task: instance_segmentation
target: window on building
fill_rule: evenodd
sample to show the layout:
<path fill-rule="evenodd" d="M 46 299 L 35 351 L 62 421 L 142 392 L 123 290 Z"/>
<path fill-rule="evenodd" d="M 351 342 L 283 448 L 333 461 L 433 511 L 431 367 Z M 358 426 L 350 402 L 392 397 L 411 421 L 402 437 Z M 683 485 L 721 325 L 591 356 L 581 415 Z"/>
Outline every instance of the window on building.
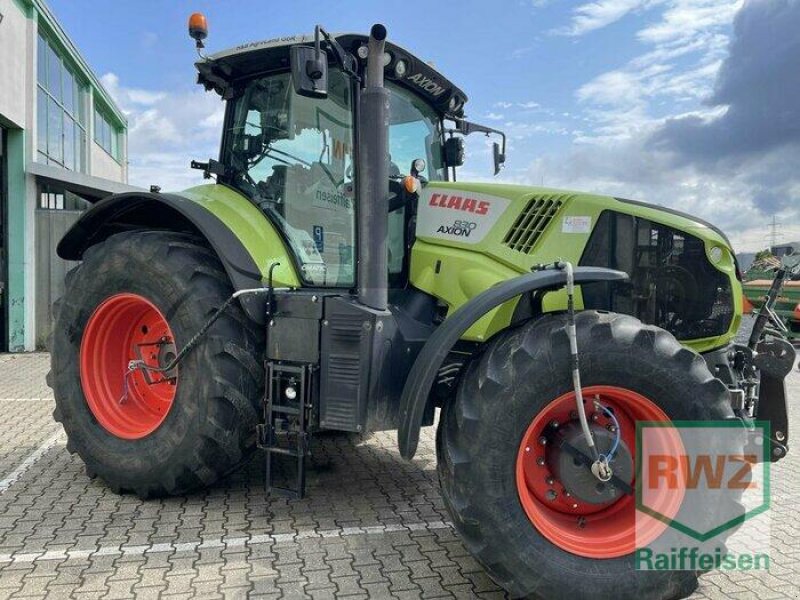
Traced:
<path fill-rule="evenodd" d="M 50 42 L 41 33 L 38 38 L 37 59 L 37 145 L 39 161 L 79 172 L 85 171 L 86 141 L 86 130 L 84 114 L 84 103 L 85 91 L 84 87 Z"/>
<path fill-rule="evenodd" d="M 87 209 L 91 206 L 90 202 L 59 185 L 43 184 L 39 186 L 39 204 L 38 208 L 41 210 L 61 210 L 82 211 Z"/>
<path fill-rule="evenodd" d="M 120 150 L 119 146 L 120 132 L 106 112 L 98 108 L 95 110 L 94 119 L 94 140 L 109 154 L 116 160 L 120 161 Z"/>

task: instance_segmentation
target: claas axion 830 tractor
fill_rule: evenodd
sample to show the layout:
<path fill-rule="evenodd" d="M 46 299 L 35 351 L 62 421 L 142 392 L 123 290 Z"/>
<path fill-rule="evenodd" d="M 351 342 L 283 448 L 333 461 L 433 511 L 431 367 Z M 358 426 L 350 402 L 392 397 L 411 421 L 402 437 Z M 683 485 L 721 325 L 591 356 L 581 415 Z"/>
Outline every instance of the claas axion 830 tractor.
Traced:
<path fill-rule="evenodd" d="M 400 454 L 413 458 L 422 428 L 438 418 L 437 452 L 442 494 L 457 531 L 491 576 L 515 596 L 670 597 L 693 589 L 695 572 L 636 571 L 633 566 L 636 421 L 696 420 L 771 421 L 772 439 L 763 440 L 775 461 L 786 453 L 785 345 L 763 334 L 749 346 L 733 344 L 742 313 L 742 291 L 733 251 L 724 234 L 706 222 L 664 208 L 611 197 L 531 187 L 455 182 L 464 155 L 463 136 L 475 132 L 494 136 L 495 174 L 505 159 L 505 136 L 464 119 L 465 94 L 429 64 L 386 40 L 386 28 L 376 24 L 369 35 L 330 34 L 318 27 L 313 35 L 271 39 L 204 56 L 196 63 L 200 84 L 227 103 L 219 159 L 193 165 L 213 181 L 179 193 L 131 192 L 106 198 L 87 211 L 58 244 L 61 258 L 82 261 L 67 275 L 65 296 L 57 303 L 49 379 L 71 451 L 114 490 L 148 496 L 185 492 L 211 483 L 240 465 L 255 447 L 267 452 L 267 486 L 290 488 L 302 496 L 311 435 L 323 431 L 363 432 L 397 429 Z M 189 30 L 201 48 L 206 34 L 205 17 L 195 14 Z"/>

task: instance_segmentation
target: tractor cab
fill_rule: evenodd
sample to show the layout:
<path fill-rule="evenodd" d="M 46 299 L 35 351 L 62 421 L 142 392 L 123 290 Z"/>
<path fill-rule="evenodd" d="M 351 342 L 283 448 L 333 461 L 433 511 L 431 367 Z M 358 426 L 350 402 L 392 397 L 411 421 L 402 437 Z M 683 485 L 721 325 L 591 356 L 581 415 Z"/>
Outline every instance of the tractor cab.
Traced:
<path fill-rule="evenodd" d="M 360 91 L 366 83 L 368 37 L 352 34 L 329 36 L 322 41 L 325 66 L 324 92 L 310 93 L 297 84 L 305 71 L 297 50 L 311 51 L 320 33 L 315 36 L 293 36 L 246 44 L 213 55 L 198 62 L 199 84 L 218 93 L 227 103 L 217 180 L 245 194 L 279 227 L 294 256 L 304 285 L 350 288 L 356 284 L 356 228 L 357 179 L 362 168 L 358 160 Z M 388 159 L 389 211 L 387 248 L 389 276 L 399 288 L 407 265 L 409 221 L 413 207 L 412 199 L 421 181 L 446 181 L 450 170 L 463 163 L 462 140 L 445 127 L 445 119 L 461 125 L 467 95 L 429 65 L 402 48 L 386 42 L 382 68 L 388 99 Z"/>

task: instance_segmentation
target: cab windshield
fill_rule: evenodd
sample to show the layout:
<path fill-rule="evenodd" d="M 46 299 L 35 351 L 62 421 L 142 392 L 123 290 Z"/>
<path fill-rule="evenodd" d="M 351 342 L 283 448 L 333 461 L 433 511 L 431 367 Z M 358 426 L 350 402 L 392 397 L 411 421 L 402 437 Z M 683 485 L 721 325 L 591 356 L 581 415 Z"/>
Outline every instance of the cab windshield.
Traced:
<path fill-rule="evenodd" d="M 391 160 L 390 169 L 390 177 L 409 175 L 411 163 L 416 159 L 425 159 L 427 166 L 424 176 L 428 179 L 437 181 L 445 179 L 445 170 L 442 160 L 442 134 L 440 117 L 432 108 L 415 95 L 392 83 L 386 83 L 390 94 L 390 115 L 389 138 Z"/>
<path fill-rule="evenodd" d="M 354 140 L 352 87 L 349 78 L 337 70 L 330 69 L 328 85 L 328 97 L 322 100 L 295 94 L 289 72 L 252 80 L 234 101 L 232 122 L 225 133 L 223 160 L 230 174 L 226 180 L 248 195 L 283 232 L 297 260 L 301 276 L 307 285 L 351 288 L 355 284 L 356 236 L 353 150 Z M 408 174 L 413 159 L 424 158 L 428 166 L 424 176 L 434 180 L 443 179 L 440 119 L 433 110 L 408 92 L 390 85 L 390 177 L 398 178 Z"/>

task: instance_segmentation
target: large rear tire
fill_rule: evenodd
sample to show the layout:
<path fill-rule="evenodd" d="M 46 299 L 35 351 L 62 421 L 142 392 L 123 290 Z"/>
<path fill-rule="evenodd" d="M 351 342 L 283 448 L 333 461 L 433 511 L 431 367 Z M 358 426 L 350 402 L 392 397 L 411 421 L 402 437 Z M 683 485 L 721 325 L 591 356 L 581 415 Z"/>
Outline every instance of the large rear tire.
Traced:
<path fill-rule="evenodd" d="M 84 459 L 89 476 L 99 475 L 116 491 L 132 491 L 142 497 L 181 493 L 210 484 L 239 465 L 255 445 L 255 432 L 264 374 L 261 359 L 264 344 L 259 328 L 249 321 L 237 304 L 232 305 L 171 374 L 152 374 L 149 382 L 140 370 L 126 374 L 129 360 L 143 358 L 148 364 L 164 366 L 196 333 L 233 291 L 224 269 L 215 254 L 191 235 L 163 232 L 128 232 L 113 236 L 87 250 L 82 263 L 67 275 L 65 296 L 55 304 L 56 320 L 51 342 L 51 373 L 47 375 L 56 399 L 55 419 L 63 424 L 68 437 L 67 449 Z"/>
<path fill-rule="evenodd" d="M 611 499 L 599 510 L 570 495 L 547 473 L 551 462 L 544 463 L 547 428 L 576 427 L 565 315 L 553 315 L 501 334 L 468 367 L 454 400 L 443 408 L 437 434 L 438 471 L 445 503 L 464 542 L 496 582 L 516 597 L 624 599 L 629 598 L 663 599 L 685 597 L 698 585 L 694 571 L 640 571 L 633 568 L 633 528 L 634 500 L 630 495 Z M 733 416 L 724 385 L 712 376 L 701 357 L 680 345 L 670 333 L 624 315 L 587 311 L 576 314 L 583 388 L 613 407 L 629 449 L 633 448 L 634 421 L 719 420 Z M 549 507 L 566 500 L 561 513 Z M 603 431 L 613 428 L 600 421 Z"/>

